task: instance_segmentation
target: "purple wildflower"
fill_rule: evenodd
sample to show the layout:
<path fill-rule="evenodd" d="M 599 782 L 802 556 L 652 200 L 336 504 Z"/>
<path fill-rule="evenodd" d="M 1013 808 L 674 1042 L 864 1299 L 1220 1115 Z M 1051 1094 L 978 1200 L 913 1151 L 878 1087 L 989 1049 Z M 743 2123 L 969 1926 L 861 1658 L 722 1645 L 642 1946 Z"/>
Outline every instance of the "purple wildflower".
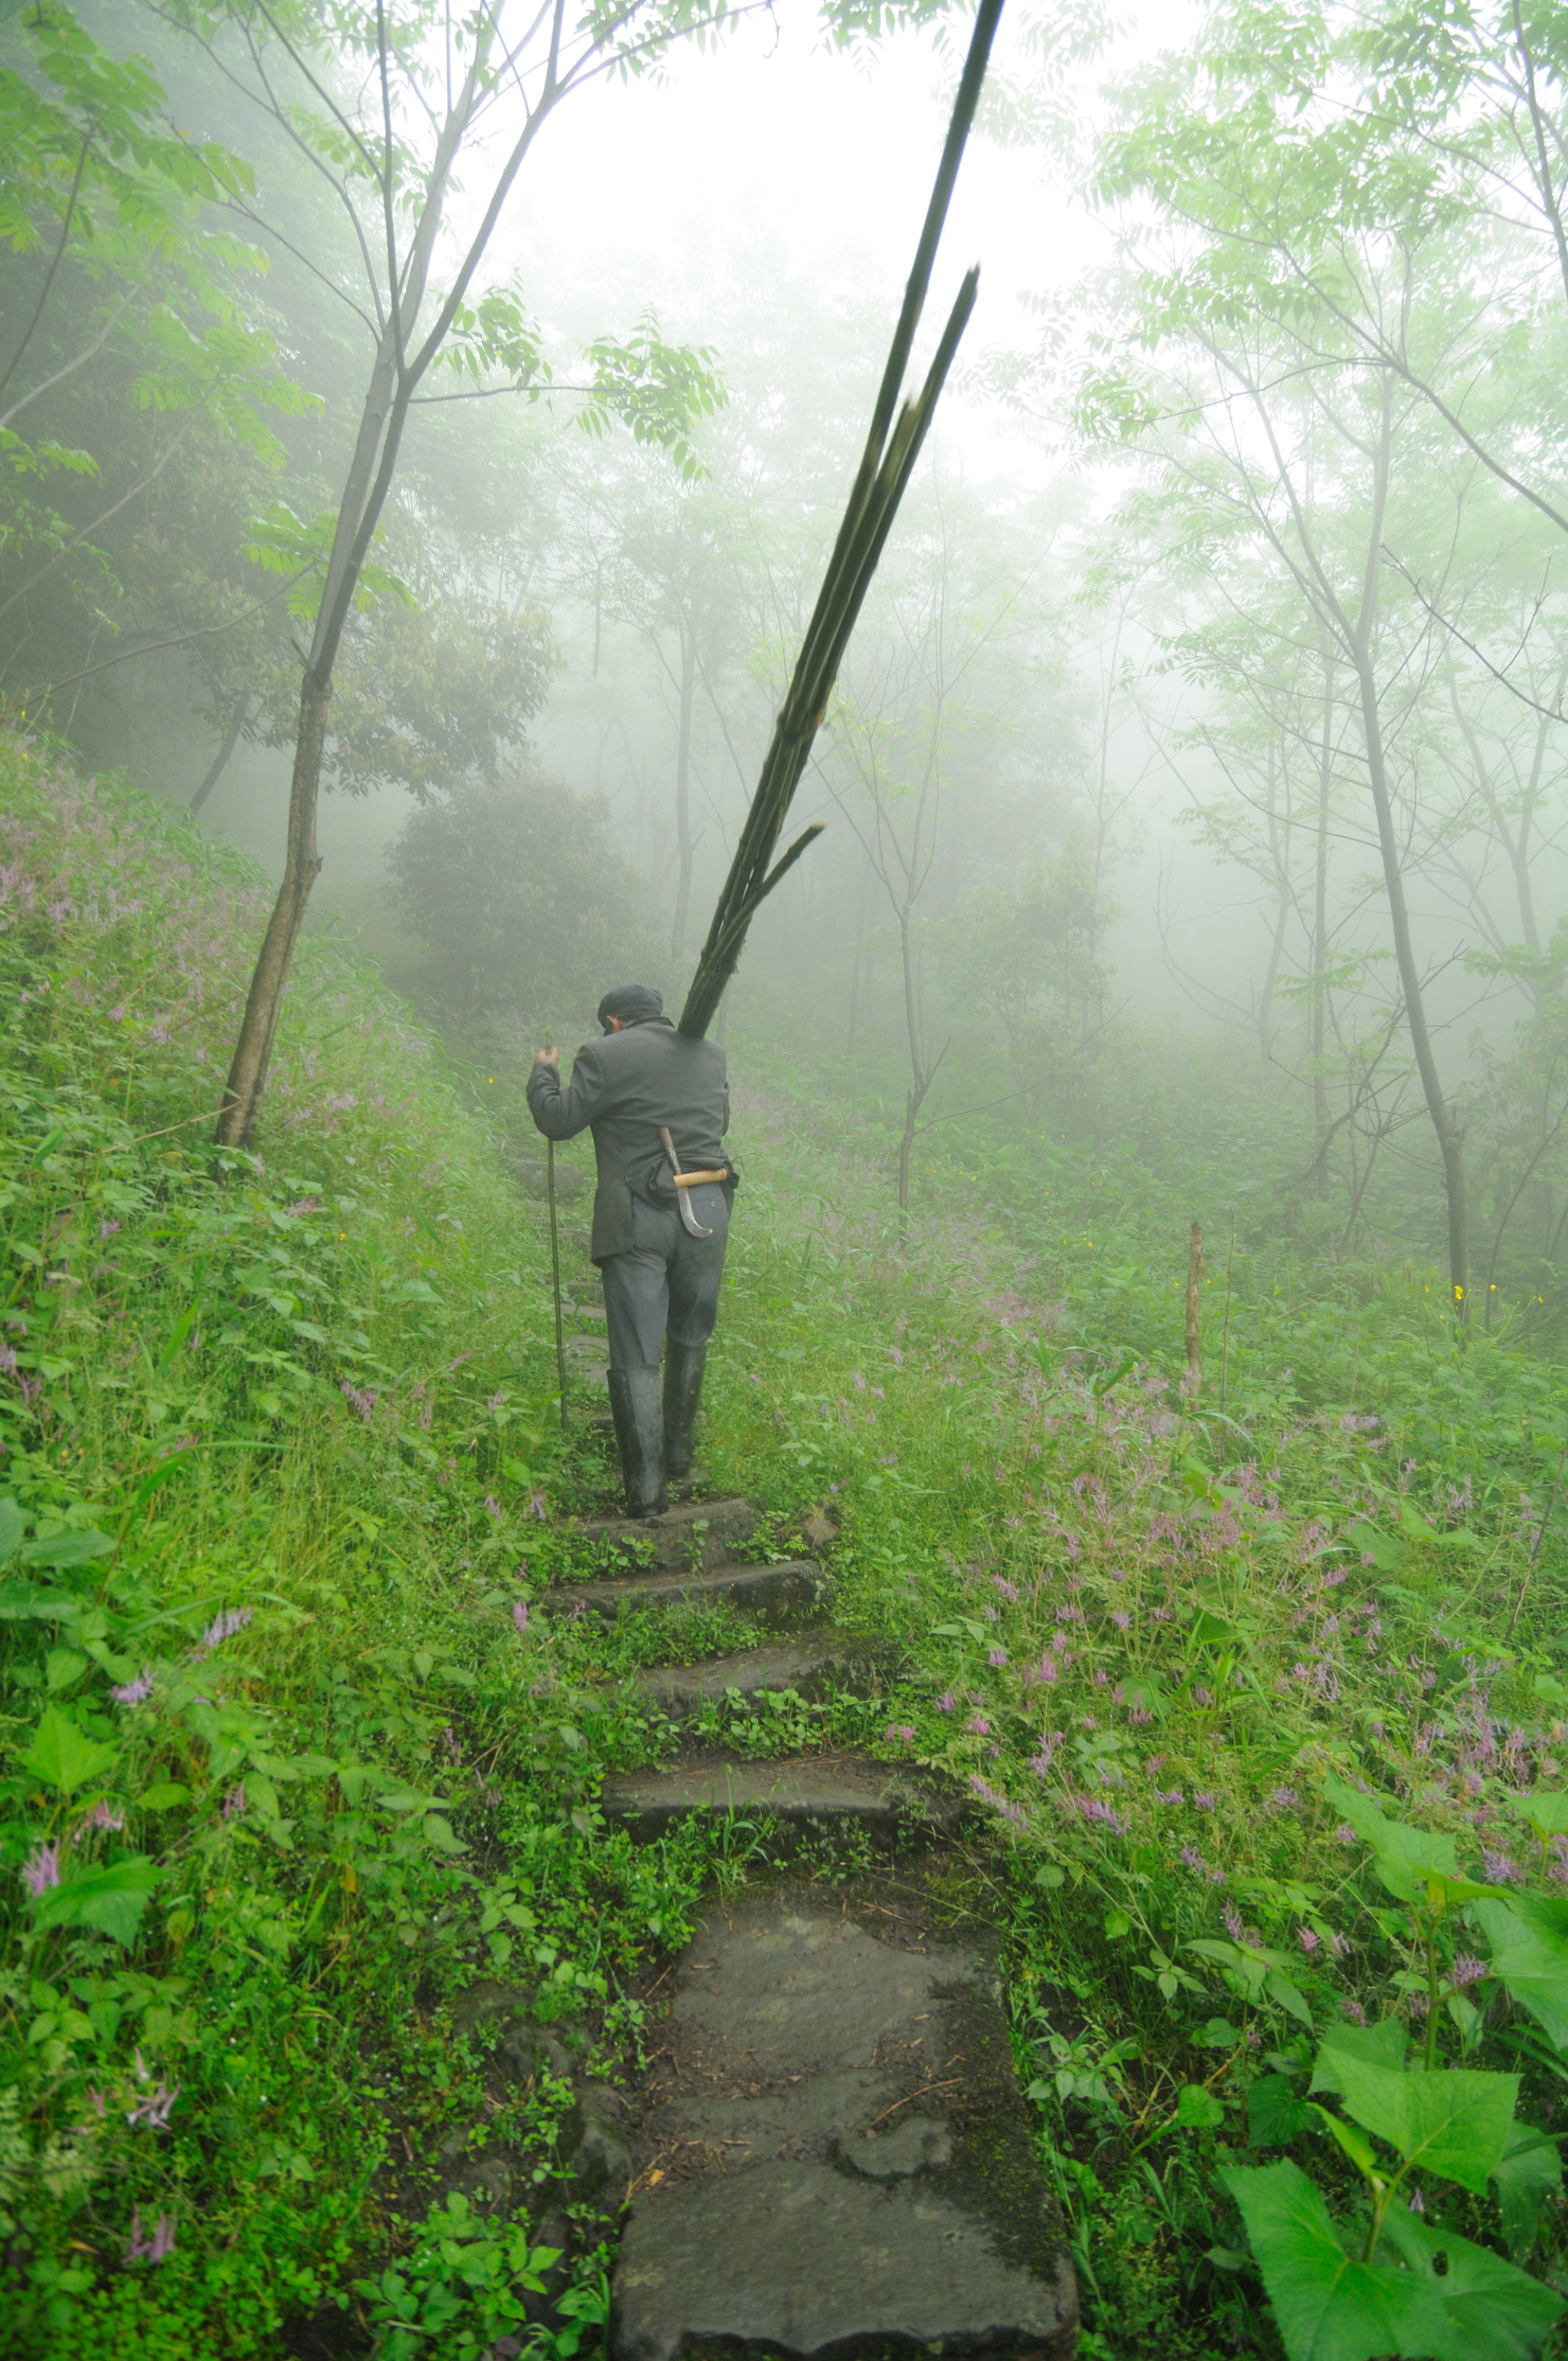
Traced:
<path fill-rule="evenodd" d="M 181 2086 L 161 2083 L 127 2112 L 126 2119 L 129 2125 L 157 2128 L 168 2127 L 172 2105 L 180 2094 Z"/>
<path fill-rule="evenodd" d="M 1132 1617 L 1124 1610 L 1114 1610 L 1111 1619 L 1119 1630 L 1124 1632 L 1131 1629 Z"/>
<path fill-rule="evenodd" d="M 139 2209 L 134 2209 L 131 2234 L 125 2258 L 126 2262 L 144 2259 L 153 2264 L 160 2263 L 175 2249 L 176 2240 L 172 2221 L 160 2212 L 149 2235 L 144 2232 Z"/>
<path fill-rule="evenodd" d="M 1365 2011 L 1361 2004 L 1352 1999 L 1343 1999 L 1341 2004 L 1343 2015 L 1352 2022 L 1364 2026 L 1367 2022 Z"/>
<path fill-rule="evenodd" d="M 111 1687 L 109 1694 L 115 1702 L 126 1706 L 135 1706 L 145 1702 L 151 1694 L 154 1685 L 151 1672 L 145 1672 L 127 1684 Z"/>
<path fill-rule="evenodd" d="M 339 1389 L 361 1421 L 367 1423 L 372 1420 L 378 1396 L 378 1389 L 369 1388 L 362 1389 L 355 1388 L 349 1379 L 340 1380 Z"/>
<path fill-rule="evenodd" d="M 976 1714 L 970 1717 L 964 1726 L 968 1731 L 981 1736 L 990 1736 L 992 1730 L 992 1722 L 982 1715 Z"/>
<path fill-rule="evenodd" d="M 1336 1839 L 1343 1844 L 1354 1844 L 1357 1840 L 1356 1832 L 1350 1824 L 1342 1822 L 1336 1827 L 1334 1833 Z"/>
<path fill-rule="evenodd" d="M 501 1506 L 493 1495 L 487 1495 L 483 1504 L 485 1511 L 494 1519 L 499 1520 L 502 1514 Z"/>
<path fill-rule="evenodd" d="M 1205 1811 L 1212 1811 L 1217 1807 L 1218 1798 L 1212 1791 L 1195 1791 L 1192 1797 L 1193 1808 Z"/>
<path fill-rule="evenodd" d="M 521 1633 L 527 1632 L 530 1625 L 530 1609 L 527 1600 L 518 1600 L 511 1609 L 511 1620 L 516 1630 Z"/>
<path fill-rule="evenodd" d="M 227 1822 L 242 1817 L 246 1808 L 246 1786 L 243 1779 L 222 1799 L 221 1813 L 223 1819 Z"/>
<path fill-rule="evenodd" d="M 988 1652 L 988 1663 L 993 1667 L 1003 1667 L 1008 1664 L 1008 1654 L 1005 1649 L 998 1647 Z"/>
<path fill-rule="evenodd" d="M 1302 1951 L 1309 1956 L 1320 1947 L 1321 1938 L 1313 1929 L 1302 1924 L 1297 1927 L 1297 1937 Z"/>
<path fill-rule="evenodd" d="M 196 1652 L 201 1656 L 211 1653 L 249 1625 L 253 1618 L 253 1610 L 247 1607 L 221 1612 L 209 1625 L 204 1631 Z"/>
<path fill-rule="evenodd" d="M 1021 1821 L 1025 1816 L 1021 1807 L 1003 1795 L 977 1773 L 970 1773 L 967 1783 L 971 1791 L 983 1802 L 1011 1819 Z"/>
<path fill-rule="evenodd" d="M 949 1714 L 956 1710 L 957 1700 L 955 1695 L 949 1690 L 942 1693 L 937 1701 L 937 1709 L 945 1714 Z"/>
<path fill-rule="evenodd" d="M 1456 1989 L 1464 1989 L 1486 1977 L 1488 1972 L 1486 1963 L 1473 1954 L 1460 1953 L 1455 1956 L 1450 1972 L 1451 1982 Z"/>
<path fill-rule="evenodd" d="M 1488 1880 L 1495 1883 L 1512 1883 L 1519 1882 L 1520 1872 L 1518 1866 L 1507 1853 L 1484 1848 L 1482 1857 L 1485 1872 Z"/>
<path fill-rule="evenodd" d="M 1157 1803 L 1168 1806 L 1179 1806 L 1185 1803 L 1185 1794 L 1181 1787 L 1178 1786 L 1167 1791 L 1155 1789 L 1155 1798 Z"/>
<path fill-rule="evenodd" d="M 1004 1599 L 1015 1602 L 1018 1598 L 1019 1593 L 1016 1586 L 1003 1576 L 993 1575 L 992 1578 L 992 1586 Z"/>
<path fill-rule="evenodd" d="M 1113 1807 L 1102 1798 L 1090 1795 L 1079 1795 L 1071 1799 L 1087 1822 L 1105 1826 L 1113 1834 L 1123 1835 L 1126 1833 L 1124 1826 Z"/>
<path fill-rule="evenodd" d="M 1285 1810 L 1294 1807 L 1299 1802 L 1298 1791 L 1288 1786 L 1278 1786 L 1270 1791 L 1270 1802 L 1277 1810 Z"/>
<path fill-rule="evenodd" d="M 916 1733 L 913 1726 L 907 1725 L 897 1725 L 890 1723 L 884 1735 L 905 1743 L 912 1743 L 915 1740 Z"/>
<path fill-rule="evenodd" d="M 40 1843 L 23 1865 L 19 1873 L 30 1895 L 36 1899 L 60 1885 L 61 1881 L 58 1843 Z"/>

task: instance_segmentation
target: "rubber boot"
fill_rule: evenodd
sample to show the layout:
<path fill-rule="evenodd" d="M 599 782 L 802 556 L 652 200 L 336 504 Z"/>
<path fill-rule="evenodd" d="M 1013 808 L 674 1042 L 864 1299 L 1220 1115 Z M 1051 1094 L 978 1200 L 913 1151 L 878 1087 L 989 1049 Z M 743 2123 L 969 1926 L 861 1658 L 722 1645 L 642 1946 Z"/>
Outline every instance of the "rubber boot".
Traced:
<path fill-rule="evenodd" d="M 663 1385 L 663 1432 L 665 1472 L 676 1497 L 685 1497 L 699 1476 L 694 1466 L 694 1428 L 700 1399 L 706 1357 L 706 1345 L 687 1346 L 666 1343 Z"/>
<path fill-rule="evenodd" d="M 659 1370 L 652 1366 L 609 1371 L 610 1404 L 621 1464 L 628 1515 L 640 1519 L 661 1512 L 667 1505 L 659 1395 Z"/>

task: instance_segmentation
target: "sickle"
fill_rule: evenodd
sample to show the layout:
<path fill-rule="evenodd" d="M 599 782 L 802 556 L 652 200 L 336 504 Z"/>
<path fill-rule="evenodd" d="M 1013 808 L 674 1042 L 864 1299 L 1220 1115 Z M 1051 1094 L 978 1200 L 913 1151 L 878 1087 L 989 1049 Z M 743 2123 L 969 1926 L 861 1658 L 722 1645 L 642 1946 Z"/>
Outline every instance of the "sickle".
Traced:
<path fill-rule="evenodd" d="M 681 1186 L 682 1173 L 670 1129 L 666 1126 L 660 1126 L 660 1137 L 670 1162 L 682 1222 L 687 1233 L 695 1238 L 705 1239 L 713 1236 L 712 1229 L 700 1224 L 690 1203 L 688 1190 Z"/>

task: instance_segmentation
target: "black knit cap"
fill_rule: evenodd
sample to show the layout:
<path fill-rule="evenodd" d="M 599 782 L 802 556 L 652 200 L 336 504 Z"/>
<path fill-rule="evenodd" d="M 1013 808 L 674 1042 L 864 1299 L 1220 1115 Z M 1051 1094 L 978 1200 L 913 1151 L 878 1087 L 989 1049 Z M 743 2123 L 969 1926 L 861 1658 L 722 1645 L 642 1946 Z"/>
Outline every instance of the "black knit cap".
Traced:
<path fill-rule="evenodd" d="M 618 1018 L 628 1025 L 661 1016 L 663 1006 L 662 994 L 653 988 L 637 984 L 630 984 L 616 988 L 606 994 L 598 1006 L 597 1016 L 603 1030 L 609 1032 L 610 1018 Z"/>

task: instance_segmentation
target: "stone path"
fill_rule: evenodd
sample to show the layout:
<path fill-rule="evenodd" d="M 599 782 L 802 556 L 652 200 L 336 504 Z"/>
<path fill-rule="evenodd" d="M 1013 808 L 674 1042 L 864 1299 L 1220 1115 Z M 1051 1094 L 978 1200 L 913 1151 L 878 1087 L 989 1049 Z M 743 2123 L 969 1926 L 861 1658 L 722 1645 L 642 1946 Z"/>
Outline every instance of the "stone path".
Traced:
<path fill-rule="evenodd" d="M 757 1762 L 693 1744 L 668 1763 L 605 1781 L 603 1809 L 641 1839 L 659 1836 L 682 1817 L 766 1812 L 785 1830 L 857 1828 L 889 1854 L 887 1869 L 848 1885 L 784 1875 L 711 1908 L 657 1991 L 663 2015 L 649 2026 L 650 2067 L 628 2113 L 630 2196 L 615 2276 L 610 2361 L 715 2361 L 721 2353 L 768 2361 L 891 2361 L 916 2350 L 1005 2361 L 1068 2361 L 1077 2342 L 1076 2288 L 1058 2213 L 1043 2183 L 1015 2076 L 992 1944 L 946 1931 L 935 1892 L 963 1801 L 931 1778 L 848 1752 Z M 869 1685 L 886 1666 L 881 1647 L 823 1629 L 829 1584 L 814 1561 L 765 1567 L 741 1559 L 757 1517 L 742 1499 L 679 1507 L 657 1521 L 579 1527 L 607 1566 L 600 1579 L 555 1587 L 549 1605 L 615 1616 L 624 1606 L 725 1601 L 777 1636 L 746 1653 L 644 1673 L 643 1693 L 674 1719 L 694 1718 L 709 1698 Z"/>

